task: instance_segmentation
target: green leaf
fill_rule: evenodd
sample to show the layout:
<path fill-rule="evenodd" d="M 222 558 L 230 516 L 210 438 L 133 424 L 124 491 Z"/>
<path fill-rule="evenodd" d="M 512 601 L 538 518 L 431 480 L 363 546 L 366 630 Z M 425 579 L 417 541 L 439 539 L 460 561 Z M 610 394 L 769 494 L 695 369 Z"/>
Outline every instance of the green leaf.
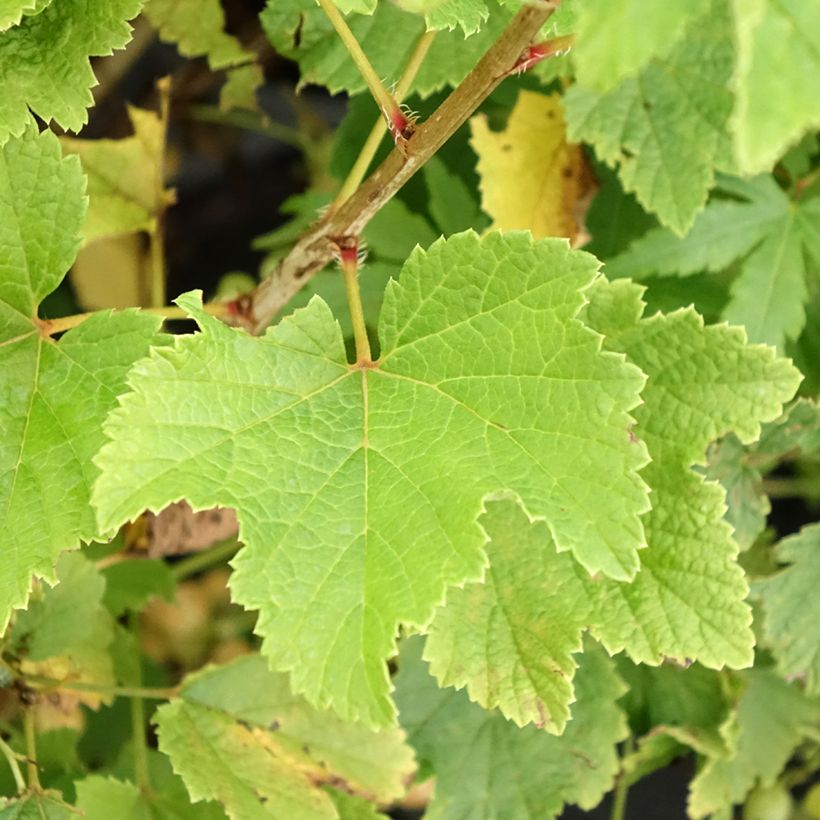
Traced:
<path fill-rule="evenodd" d="M 0 820 L 71 820 L 72 816 L 71 809 L 64 801 L 61 793 L 53 790 L 47 790 L 24 795 L 18 798 L 6 798 L 0 797 Z"/>
<path fill-rule="evenodd" d="M 798 140 L 806 129 L 820 127 L 820 4 L 801 0 L 733 0 L 738 53 L 732 84 L 736 97 L 736 104 L 731 123 L 740 170 L 747 174 L 768 170 L 788 146 Z"/>
<path fill-rule="evenodd" d="M 98 238 L 143 230 L 148 231 L 153 229 L 157 217 L 172 200 L 172 196 L 161 189 L 161 171 L 164 152 L 165 124 L 154 112 L 128 106 L 128 112 L 134 131 L 134 136 L 116 140 L 107 139 L 91 140 L 69 138 L 65 137 L 61 140 L 65 153 L 78 155 L 88 180 L 89 206 L 82 232 L 86 243 Z"/>
<path fill-rule="evenodd" d="M 572 52 L 579 83 L 601 92 L 609 91 L 626 78 L 635 75 L 653 58 L 664 58 L 673 46 L 682 36 L 690 22 L 703 14 L 709 8 L 709 0 L 665 0 L 659 3 L 646 3 L 641 0 L 581 0 L 577 5 L 577 42 Z"/>
<path fill-rule="evenodd" d="M 396 697 L 402 721 L 418 754 L 423 775 L 436 774 L 435 794 L 424 817 L 431 819 L 509 817 L 545 820 L 558 814 L 565 803 L 576 803 L 583 808 L 593 808 L 611 787 L 619 766 L 615 744 L 627 735 L 625 717 L 615 701 L 626 691 L 610 660 L 593 646 L 581 656 L 576 682 L 577 700 L 563 736 L 553 736 L 532 726 L 520 729 L 496 711 L 487 711 L 469 701 L 465 693 L 449 689 L 439 689 L 421 661 L 422 641 L 417 638 L 402 642 Z"/>
<path fill-rule="evenodd" d="M 25 17 L 19 25 L 4 33 L 0 39 L 0 79 L 4 92 L 0 99 L 0 146 L 11 136 L 19 136 L 32 120 L 29 109 L 47 122 L 53 120 L 64 129 L 78 131 L 87 121 L 87 109 L 94 102 L 89 89 L 96 83 L 88 57 L 109 55 L 115 49 L 123 48 L 130 39 L 131 29 L 127 22 L 139 12 L 143 0 L 110 0 L 90 5 L 84 0 L 61 0 L 51 3 L 39 14 Z"/>
<path fill-rule="evenodd" d="M 339 820 L 388 820 L 387 816 L 379 812 L 371 802 L 360 797 L 346 793 L 330 787 L 325 787 L 325 791 L 332 801 L 337 812 Z"/>
<path fill-rule="evenodd" d="M 146 0 L 144 12 L 153 27 L 157 29 L 162 39 L 174 43 L 182 55 L 188 57 L 207 56 L 210 67 L 215 70 L 250 62 L 254 59 L 254 54 L 243 49 L 236 38 L 224 32 L 225 18 L 220 0 L 150 0 Z"/>
<path fill-rule="evenodd" d="M 102 572 L 106 584 L 104 600 L 105 604 L 114 616 L 118 617 L 128 610 L 138 611 L 150 600 L 155 597 L 160 597 L 167 601 L 173 601 L 176 587 L 176 581 L 170 568 L 161 560 L 135 558 L 107 566 Z"/>
<path fill-rule="evenodd" d="M 691 783 L 688 808 L 690 817 L 699 818 L 743 801 L 748 793 L 759 781 L 765 786 L 773 784 L 803 737 L 816 737 L 820 727 L 820 702 L 808 699 L 796 686 L 787 683 L 768 670 L 750 670 L 747 674 L 747 686 L 734 711 L 720 729 L 729 749 L 721 755 L 709 757 Z"/>
<path fill-rule="evenodd" d="M 0 0 L 0 33 L 13 26 L 18 25 L 24 16 L 29 16 L 37 14 L 45 8 L 53 0 Z"/>
<path fill-rule="evenodd" d="M 228 70 L 225 83 L 220 90 L 219 106 L 222 111 L 229 111 L 235 109 L 258 110 L 257 91 L 264 83 L 264 71 L 258 64 L 253 63 L 233 68 Z"/>
<path fill-rule="evenodd" d="M 76 806 L 87 820 L 110 820 L 113 816 L 119 820 L 152 820 L 153 816 L 149 803 L 137 787 L 131 783 L 97 775 L 92 775 L 76 783 L 77 795 Z"/>
<path fill-rule="evenodd" d="M 813 401 L 799 400 L 779 419 L 763 426 L 759 442 L 745 448 L 734 435 L 729 435 L 710 449 L 707 477 L 720 481 L 727 493 L 726 519 L 734 529 L 734 537 L 742 549 L 748 549 L 764 529 L 770 505 L 762 487 L 762 475 L 774 469 L 782 458 L 802 449 L 809 452 L 820 445 L 820 410 Z"/>
<path fill-rule="evenodd" d="M 798 676 L 805 680 L 807 693 L 820 696 L 820 605 L 816 593 L 820 579 L 820 524 L 806 526 L 799 534 L 782 540 L 775 549 L 775 556 L 779 563 L 789 565 L 773 576 L 761 580 L 754 584 L 753 593 L 761 599 L 764 614 L 763 629 L 766 641 L 777 660 L 779 672 L 785 676 Z"/>
<path fill-rule="evenodd" d="M 393 713 L 384 661 L 392 652 L 397 624 L 425 624 L 448 584 L 479 576 L 484 561 L 478 517 L 484 497 L 506 489 L 517 493 L 532 516 L 545 519 L 559 550 L 570 550 L 588 569 L 627 579 L 635 574 L 643 538 L 640 516 L 647 508 L 646 488 L 635 472 L 645 461 L 644 445 L 630 440 L 628 411 L 637 404 L 644 376 L 620 356 L 600 352 L 601 338 L 574 319 L 586 297 L 580 293 L 596 276 L 597 260 L 557 239 L 534 243 L 526 234 L 477 236 L 468 232 L 411 253 L 398 282 L 388 285 L 379 327 L 382 355 L 376 364 L 347 365 L 339 327 L 318 297 L 257 340 L 204 315 L 193 295 L 179 300 L 202 326 L 202 334 L 176 338 L 174 350 L 159 349 L 130 372 L 130 393 L 105 424 L 109 441 L 96 462 L 105 475 L 97 484 L 95 504 L 106 528 L 185 495 L 197 509 L 217 505 L 237 508 L 244 548 L 234 562 L 233 597 L 245 606 L 260 609 L 258 629 L 274 668 L 292 672 L 294 688 L 318 706 L 332 705 L 341 715 L 374 723 L 390 722 Z"/>
<path fill-rule="evenodd" d="M 18 614 L 12 633 L 12 640 L 17 646 L 24 645 L 27 658 L 32 661 L 42 660 L 62 653 L 74 644 L 85 641 L 93 632 L 94 618 L 101 605 L 105 589 L 105 581 L 92 563 L 79 553 L 67 553 L 60 556 L 56 567 L 59 583 L 53 588 L 46 590 L 42 598 L 32 601 L 28 609 Z"/>
<path fill-rule="evenodd" d="M 488 502 L 480 523 L 489 539 L 486 549 L 490 563 L 483 583 L 473 583 L 448 591 L 446 606 L 436 612 L 425 648 L 425 659 L 430 661 L 430 670 L 442 686 L 466 687 L 471 699 L 489 709 L 499 706 L 501 713 L 520 726 L 530 722 L 557 734 L 563 733 L 574 696 L 572 680 L 577 665 L 571 654 L 582 651 L 581 634 L 591 621 L 592 609 L 583 581 L 583 571 L 568 553 L 558 553 L 544 522 L 531 522 L 519 505 L 509 500 Z"/>
<path fill-rule="evenodd" d="M 413 758 L 401 730 L 392 728 L 376 732 L 355 724 L 346 724 L 331 714 L 314 710 L 303 698 L 291 694 L 286 676 L 270 672 L 260 656 L 245 656 L 224 667 L 206 669 L 185 681 L 179 699 L 163 706 L 156 712 L 161 750 L 169 755 L 176 771 L 182 776 L 193 800 L 216 799 L 223 803 L 230 816 L 255 817 L 338 818 L 332 799 L 318 787 L 329 784 L 342 787 L 351 792 L 387 802 L 404 794 L 404 779 L 413 771 Z"/>
<path fill-rule="evenodd" d="M 448 236 L 471 228 L 481 232 L 487 225 L 487 219 L 481 214 L 474 195 L 464 181 L 456 174 L 452 172 L 440 157 L 434 156 L 423 166 L 422 170 L 428 193 L 428 208 L 436 226 L 444 236 Z"/>
<path fill-rule="evenodd" d="M 0 563 L 0 629 L 5 627 L 12 608 L 24 605 L 34 576 L 53 578 L 53 562 L 62 550 L 79 546 L 80 541 L 103 537 L 89 503 L 90 484 L 98 473 L 90 461 L 102 442 L 102 422 L 125 385 L 125 375 L 134 361 L 146 355 L 151 343 L 158 341 L 159 318 L 128 311 L 118 314 L 101 312 L 65 334 L 57 344 L 44 334 L 36 313 L 41 300 L 57 286 L 76 255 L 84 212 L 84 181 L 76 157 L 61 159 L 58 138 L 47 132 L 39 136 L 32 125 L 22 138 L 10 139 L 0 150 L 0 394 L 4 397 L 0 411 L 0 529 L 3 533 L 3 559 Z"/>
<path fill-rule="evenodd" d="M 312 0 L 270 0 L 261 17 L 262 25 L 273 47 L 283 56 L 298 62 L 300 69 L 299 87 L 309 84 L 325 85 L 331 93 L 346 92 L 351 95 L 364 91 L 366 87 L 362 77 L 322 9 Z M 462 80 L 495 40 L 512 17 L 514 11 L 500 8 L 493 0 L 489 0 L 490 17 L 480 32 L 466 39 L 459 31 L 442 31 L 436 37 L 409 91 L 424 97 Z M 377 73 L 389 85 L 399 79 L 420 36 L 425 30 L 424 20 L 387 2 L 379 2 L 372 16 L 350 15 L 349 25 Z"/>
<path fill-rule="evenodd" d="M 652 461 L 641 473 L 652 489 L 652 510 L 644 520 L 649 548 L 641 554 L 641 570 L 631 583 L 592 582 L 587 586 L 599 613 L 591 631 L 613 653 L 625 648 L 633 660 L 657 665 L 665 656 L 684 662 L 695 659 L 710 667 L 742 667 L 751 664 L 754 638 L 750 628 L 751 612 L 743 600 L 748 590 L 741 569 L 736 562 L 737 546 L 724 519 L 724 492 L 717 483 L 707 482 L 690 467 L 703 462 L 708 442 L 732 430 L 744 444 L 759 437 L 761 423 L 777 417 L 798 386 L 801 376 L 788 360 L 776 358 L 771 348 L 746 344 L 743 330 L 722 325 L 706 327 L 692 308 L 642 319 L 641 288 L 622 279 L 612 283 L 601 280 L 586 292 L 591 300 L 585 320 L 605 336 L 605 347 L 623 353 L 649 376 L 640 407 L 636 409 L 634 435 L 646 442 Z"/>
<path fill-rule="evenodd" d="M 642 277 L 654 273 L 662 275 L 688 275 L 704 271 L 720 272 L 738 259 L 743 259 L 740 271 L 731 288 L 731 297 L 723 316 L 732 323 L 744 324 L 751 340 L 783 346 L 785 340 L 798 337 L 805 323 L 805 304 L 808 298 L 805 254 L 813 251 L 816 231 L 820 237 L 820 210 L 815 206 L 820 200 L 812 199 L 804 203 L 792 203 L 770 175 L 747 180 L 724 177 L 719 184 L 738 199 L 714 199 L 697 217 L 690 231 L 682 239 L 667 229 L 654 229 L 632 244 L 626 252 L 608 263 L 607 272 L 611 277 L 625 276 Z"/>
<path fill-rule="evenodd" d="M 739 199 L 714 199 L 698 214 L 686 235 L 682 237 L 667 228 L 659 228 L 649 231 L 631 244 L 625 252 L 608 261 L 606 271 L 609 278 L 625 277 L 642 278 L 654 274 L 665 276 L 686 276 L 706 271 L 719 273 L 754 248 L 768 233 L 774 233 L 788 215 L 791 202 L 770 175 L 764 175 L 751 180 L 723 179 L 726 183 L 731 182 L 731 192 Z"/>
<path fill-rule="evenodd" d="M 715 3 L 707 15 L 694 21 L 666 58 L 650 61 L 637 77 L 626 79 L 605 95 L 579 84 L 572 86 L 565 96 L 569 140 L 592 143 L 599 159 L 618 169 L 625 191 L 634 192 L 644 208 L 657 214 L 661 222 L 680 234 L 685 233 L 704 204 L 714 180 L 715 167 L 729 165 L 730 147 L 726 126 L 732 103 L 731 93 L 725 86 L 731 74 L 733 54 L 728 11 L 722 3 Z"/>

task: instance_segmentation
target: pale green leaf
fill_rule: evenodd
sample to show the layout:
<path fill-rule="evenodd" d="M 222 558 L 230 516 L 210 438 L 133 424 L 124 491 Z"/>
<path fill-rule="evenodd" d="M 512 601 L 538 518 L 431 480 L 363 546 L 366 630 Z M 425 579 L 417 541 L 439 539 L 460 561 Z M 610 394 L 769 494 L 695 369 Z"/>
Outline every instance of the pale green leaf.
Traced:
<path fill-rule="evenodd" d="M 807 129 L 820 127 L 820 4 L 803 0 L 733 0 L 738 54 L 732 82 L 737 101 L 731 122 L 740 169 L 746 174 L 768 170 L 790 144 L 797 141 Z"/>
<path fill-rule="evenodd" d="M 645 401 L 635 412 L 634 436 L 646 442 L 652 461 L 641 474 L 652 488 L 652 510 L 644 520 L 649 548 L 641 554 L 641 570 L 631 583 L 591 582 L 588 587 L 599 612 L 592 631 L 612 653 L 625 648 L 634 661 L 656 664 L 667 656 L 682 662 L 695 659 L 710 667 L 750 665 L 754 641 L 743 573 L 736 561 L 738 548 L 724 519 L 724 492 L 717 483 L 707 482 L 690 467 L 703 462 L 708 443 L 731 430 L 746 444 L 760 436 L 760 423 L 776 418 L 802 378 L 788 360 L 776 358 L 771 348 L 747 344 L 742 329 L 722 325 L 706 327 L 692 308 L 642 319 L 641 288 L 621 279 L 611 284 L 602 279 L 589 290 L 588 323 L 605 336 L 605 347 L 624 353 L 649 376 L 642 397 Z"/>
<path fill-rule="evenodd" d="M 303 698 L 291 694 L 286 676 L 270 672 L 261 656 L 246 656 L 222 668 L 210 668 L 185 681 L 178 700 L 160 708 L 157 715 L 161 750 L 169 755 L 176 771 L 182 776 L 193 800 L 216 799 L 223 803 L 230 817 L 254 817 L 334 818 L 339 816 L 329 795 L 319 788 L 323 785 L 340 786 L 351 792 L 387 802 L 404 794 L 404 781 L 414 768 L 412 752 L 404 743 L 404 733 L 395 727 L 377 732 L 355 724 L 346 724 L 331 714 L 316 711 Z"/>
<path fill-rule="evenodd" d="M 820 730 L 820 701 L 808 699 L 796 686 L 788 684 L 769 670 L 750 670 L 747 679 L 747 687 L 733 712 L 720 729 L 727 743 L 727 750 L 722 755 L 709 757 L 691 783 L 688 808 L 691 817 L 700 818 L 743 801 L 747 794 L 760 781 L 764 786 L 773 784 L 791 756 L 795 748 L 804 737 L 817 737 Z"/>
<path fill-rule="evenodd" d="M 45 8 L 53 0 L 0 0 L 0 33 L 11 27 L 19 24 L 23 17 L 37 14 Z"/>
<path fill-rule="evenodd" d="M 384 661 L 392 652 L 397 624 L 425 624 L 448 584 L 478 577 L 484 562 L 481 532 L 476 522 L 484 497 L 505 489 L 517 493 L 532 516 L 545 519 L 559 550 L 570 550 L 589 569 L 627 580 L 636 573 L 643 532 L 639 516 L 647 509 L 646 487 L 635 472 L 646 460 L 643 444 L 629 439 L 630 409 L 636 405 L 644 376 L 620 356 L 600 352 L 601 338 L 574 318 L 586 299 L 580 292 L 596 278 L 597 260 L 557 239 L 534 242 L 525 234 L 477 236 L 466 232 L 412 253 L 399 280 L 388 285 L 380 322 L 381 358 L 373 365 L 348 365 L 338 325 L 318 297 L 257 340 L 204 315 L 192 295 L 180 300 L 204 329 L 199 335 L 176 338 L 174 349 L 159 349 L 130 372 L 130 393 L 105 425 L 110 441 L 97 460 L 104 473 L 94 500 L 105 528 L 184 496 L 197 508 L 218 505 L 237 508 L 244 548 L 234 562 L 233 597 L 245 606 L 260 609 L 258 628 L 274 668 L 292 672 L 294 688 L 314 703 L 372 723 L 389 722 L 393 713 Z"/>
<path fill-rule="evenodd" d="M 92 56 L 104 56 L 126 45 L 131 35 L 131 27 L 126 23 L 139 12 L 143 0 L 110 0 L 89 5 L 85 0 L 61 0 L 51 3 L 38 14 L 24 18 L 19 25 L 4 33 L 0 39 L 0 87 L 4 88 L 0 100 L 0 145 L 11 135 L 20 135 L 31 120 L 29 109 L 47 122 L 53 120 L 63 128 L 78 131 L 87 121 L 87 109 L 93 102 L 90 89 L 96 82 L 88 59 Z"/>
<path fill-rule="evenodd" d="M 79 546 L 79 541 L 102 537 L 89 502 L 90 484 L 98 473 L 90 461 L 102 442 L 102 422 L 125 385 L 125 375 L 134 361 L 146 355 L 151 343 L 158 341 L 159 318 L 128 311 L 117 315 L 101 312 L 65 334 L 57 343 L 43 334 L 36 314 L 40 301 L 58 285 L 75 256 L 85 209 L 84 182 L 76 157 L 61 159 L 58 138 L 47 132 L 39 136 L 33 126 L 20 138 L 13 138 L 0 148 L 0 397 L 0 528 L 3 559 L 0 563 L 0 628 L 6 625 L 12 608 L 24 605 L 34 576 L 53 578 L 53 563 L 62 550 Z"/>
<path fill-rule="evenodd" d="M 657 214 L 661 222 L 680 234 L 685 233 L 704 204 L 714 181 L 715 167 L 728 167 L 730 148 L 726 127 L 733 97 L 726 86 L 732 69 L 733 55 L 728 8 L 714 1 L 708 15 L 695 19 L 667 57 L 650 61 L 637 77 L 626 79 L 605 95 L 579 84 L 574 85 L 564 97 L 570 141 L 591 143 L 600 159 L 618 170 L 625 190 L 633 192 L 644 207 Z"/>
<path fill-rule="evenodd" d="M 206 56 L 212 69 L 219 69 L 253 61 L 254 53 L 244 50 L 236 38 L 224 32 L 225 18 L 220 0 L 146 0 L 144 12 L 150 22 L 159 32 L 161 39 L 175 43 L 181 55 L 188 57 Z"/>
<path fill-rule="evenodd" d="M 777 660 L 779 671 L 785 676 L 799 676 L 805 680 L 807 691 L 814 695 L 820 695 L 820 601 L 816 593 L 820 582 L 820 525 L 815 524 L 806 527 L 798 534 L 782 540 L 775 549 L 778 562 L 789 565 L 773 576 L 758 581 L 752 589 L 761 600 L 764 614 L 763 625 L 766 640 Z"/>
<path fill-rule="evenodd" d="M 349 794 L 326 786 L 325 791 L 331 799 L 338 814 L 339 820 L 387 820 L 387 816 L 378 811 L 372 802 L 358 796 Z"/>
<path fill-rule="evenodd" d="M 168 601 L 173 600 L 176 587 L 176 581 L 170 568 L 162 560 L 134 558 L 106 566 L 102 571 L 105 582 L 104 602 L 114 616 L 118 617 L 129 610 L 138 611 L 150 600 L 158 596 Z"/>
<path fill-rule="evenodd" d="M 115 817 L 119 820 L 154 820 L 154 815 L 146 798 L 134 784 L 109 777 L 93 775 L 76 782 L 77 797 L 76 806 L 83 814 L 86 820 L 110 820 Z"/>
<path fill-rule="evenodd" d="M 133 136 L 115 140 L 111 139 L 86 140 L 65 137 L 61 140 L 65 153 L 78 155 L 88 180 L 89 206 L 82 232 L 85 243 L 99 238 L 137 231 L 151 231 L 157 217 L 171 199 L 162 189 L 162 163 L 164 154 L 165 124 L 154 112 L 128 106 L 128 111 L 134 132 Z"/>
<path fill-rule="evenodd" d="M 229 111 L 235 109 L 258 110 L 257 91 L 264 82 L 264 74 L 260 65 L 253 63 L 233 68 L 228 70 L 225 83 L 220 90 L 219 106 L 222 111 Z"/>
<path fill-rule="evenodd" d="M 333 93 L 344 91 L 352 95 L 366 90 L 365 83 L 327 17 L 314 0 L 270 0 L 261 16 L 262 24 L 270 42 L 281 55 L 300 63 L 300 85 L 315 84 L 324 85 Z M 493 0 L 488 1 L 490 16 L 481 31 L 466 39 L 460 31 L 442 31 L 436 37 L 414 81 L 411 91 L 423 97 L 461 81 L 494 41 L 512 17 L 514 10 L 499 7 Z M 379 2 L 372 16 L 352 15 L 347 22 L 371 62 L 376 72 L 389 85 L 398 81 L 420 36 L 425 30 L 424 20 L 387 2 Z"/>
<path fill-rule="evenodd" d="M 92 563 L 79 553 L 66 553 L 60 556 L 56 566 L 58 585 L 46 590 L 40 598 L 31 602 L 27 609 L 19 614 L 15 622 L 11 638 L 16 646 L 25 645 L 24 653 L 29 660 L 38 661 L 60 654 L 74 644 L 85 641 L 93 631 L 94 619 L 102 602 L 105 589 L 105 581 Z"/>
<path fill-rule="evenodd" d="M 563 736 L 554 736 L 532 726 L 519 728 L 496 711 L 488 711 L 470 702 L 464 692 L 438 688 L 420 658 L 423 646 L 417 637 L 402 643 L 396 697 L 402 721 L 418 754 L 424 774 L 436 774 L 435 793 L 425 816 L 429 820 L 465 818 L 472 820 L 509 817 L 531 820 L 546 820 L 558 814 L 565 803 L 576 803 L 586 809 L 594 807 L 611 787 L 618 768 L 616 744 L 627 735 L 626 721 L 616 701 L 626 690 L 608 657 L 593 645 L 581 656 L 576 681 L 577 700 Z"/>
<path fill-rule="evenodd" d="M 486 549 L 490 563 L 483 583 L 473 583 L 448 591 L 446 606 L 437 611 L 426 643 L 425 657 L 430 663 L 431 672 L 442 686 L 466 687 L 471 699 L 488 709 L 496 707 L 519 726 L 530 722 L 558 735 L 564 730 L 574 696 L 572 681 L 577 664 L 571 655 L 582 650 L 581 634 L 591 621 L 592 609 L 582 578 L 583 570 L 568 553 L 558 553 L 544 522 L 531 523 L 520 506 L 509 500 L 489 502 L 480 522 L 489 539 Z"/>
<path fill-rule="evenodd" d="M 666 0 L 646 3 L 641 0 L 580 0 L 576 3 L 577 25 L 577 42 L 572 52 L 579 82 L 598 91 L 605 92 L 617 86 L 623 79 L 635 75 L 654 57 L 664 58 L 692 21 L 709 8 L 709 0 Z"/>

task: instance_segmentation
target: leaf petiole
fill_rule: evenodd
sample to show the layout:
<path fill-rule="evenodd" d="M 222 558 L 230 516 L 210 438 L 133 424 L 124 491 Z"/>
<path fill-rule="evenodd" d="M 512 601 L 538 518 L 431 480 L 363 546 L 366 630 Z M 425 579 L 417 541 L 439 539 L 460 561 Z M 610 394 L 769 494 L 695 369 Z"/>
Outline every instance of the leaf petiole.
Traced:
<path fill-rule="evenodd" d="M 345 179 L 334 200 L 329 211 L 331 213 L 344 203 L 360 186 L 388 128 L 387 122 L 383 118 L 379 118 L 374 124 L 353 166 Z M 396 101 L 399 105 L 408 92 L 437 33 L 436 31 L 422 33 L 417 43 L 399 82 L 396 89 Z"/>
<path fill-rule="evenodd" d="M 332 0 L 317 0 L 336 31 L 386 119 L 387 125 L 397 142 L 406 138 L 405 132 L 409 123 L 395 97 L 386 89 L 347 23 L 344 17 L 339 11 Z"/>

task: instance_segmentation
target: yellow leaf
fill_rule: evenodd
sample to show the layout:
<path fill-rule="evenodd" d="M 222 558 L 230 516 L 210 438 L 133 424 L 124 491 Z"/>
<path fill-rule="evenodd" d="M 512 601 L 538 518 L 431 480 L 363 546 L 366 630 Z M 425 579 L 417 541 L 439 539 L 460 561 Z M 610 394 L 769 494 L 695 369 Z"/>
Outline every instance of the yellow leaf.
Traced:
<path fill-rule="evenodd" d="M 129 106 L 128 112 L 134 129 L 134 135 L 118 140 L 106 139 L 90 140 L 62 137 L 63 152 L 78 154 L 88 179 L 89 206 L 83 232 L 85 244 L 97 238 L 143 230 L 152 231 L 157 217 L 173 200 L 173 193 L 162 188 L 162 170 L 166 125 L 162 118 L 153 112 Z"/>
<path fill-rule="evenodd" d="M 481 179 L 482 207 L 493 219 L 493 228 L 502 230 L 529 229 L 535 238 L 550 236 L 564 236 L 574 241 L 582 229 L 579 217 L 586 195 L 592 186 L 592 178 L 580 146 L 567 143 L 564 117 L 560 94 L 545 95 L 522 90 L 511 113 L 505 130 L 496 133 L 489 129 L 485 116 L 479 115 L 471 120 L 473 146 L 479 156 L 478 171 Z"/>

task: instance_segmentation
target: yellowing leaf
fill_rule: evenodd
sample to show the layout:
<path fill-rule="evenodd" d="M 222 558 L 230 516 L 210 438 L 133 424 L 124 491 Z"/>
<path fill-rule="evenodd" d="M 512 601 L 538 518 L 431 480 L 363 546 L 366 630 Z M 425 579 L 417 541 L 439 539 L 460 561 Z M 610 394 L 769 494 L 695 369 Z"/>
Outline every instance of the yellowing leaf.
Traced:
<path fill-rule="evenodd" d="M 78 153 L 88 180 L 89 207 L 83 229 L 83 236 L 86 243 L 97 238 L 142 230 L 151 230 L 157 215 L 172 201 L 172 196 L 163 190 L 161 170 L 165 138 L 165 119 L 151 111 L 129 107 L 129 114 L 134 130 L 133 136 L 118 140 L 86 140 L 70 138 L 62 138 L 64 153 Z"/>
<path fill-rule="evenodd" d="M 564 116 L 559 94 L 547 95 L 522 90 L 510 116 L 505 131 L 492 133 L 484 116 L 474 117 L 471 122 L 472 144 L 479 156 L 478 169 L 481 179 L 482 207 L 493 219 L 493 227 L 502 230 L 529 229 L 534 237 L 563 236 L 574 239 L 580 230 L 576 211 L 579 201 L 590 187 L 590 178 L 580 146 L 567 143 Z"/>

